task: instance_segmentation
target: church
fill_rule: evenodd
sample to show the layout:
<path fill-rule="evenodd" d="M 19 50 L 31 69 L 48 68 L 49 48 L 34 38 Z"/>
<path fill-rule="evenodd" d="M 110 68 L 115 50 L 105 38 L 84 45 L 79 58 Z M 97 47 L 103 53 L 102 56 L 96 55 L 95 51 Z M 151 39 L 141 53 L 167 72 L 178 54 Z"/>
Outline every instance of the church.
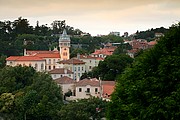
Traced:
<path fill-rule="evenodd" d="M 59 50 L 60 48 L 59 52 L 57 48 L 53 49 L 55 50 L 49 51 L 42 51 L 28 50 L 24 49 L 24 56 L 11 56 L 6 59 L 6 65 L 13 66 L 21 65 L 24 66 L 30 66 L 34 68 L 36 70 L 41 72 L 46 71 L 50 71 L 56 68 L 57 68 L 58 62 L 62 61 L 63 60 L 68 60 L 70 57 L 70 36 L 68 35 L 67 34 L 66 30 L 64 29 L 63 33 L 60 35 L 59 40 Z"/>

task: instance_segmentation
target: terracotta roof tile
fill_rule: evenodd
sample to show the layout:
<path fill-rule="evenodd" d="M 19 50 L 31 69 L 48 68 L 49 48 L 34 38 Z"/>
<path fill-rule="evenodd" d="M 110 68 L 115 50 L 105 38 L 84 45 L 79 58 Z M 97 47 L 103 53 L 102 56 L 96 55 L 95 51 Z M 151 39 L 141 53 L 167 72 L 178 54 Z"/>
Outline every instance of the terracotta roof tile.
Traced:
<path fill-rule="evenodd" d="M 38 53 L 34 56 L 37 56 L 43 58 L 60 58 L 60 54 L 57 52 L 53 53 Z"/>
<path fill-rule="evenodd" d="M 11 60 L 14 61 L 12 60 L 17 61 L 45 61 L 45 60 L 39 57 L 35 56 L 11 56 L 6 59 L 7 60 Z"/>
<path fill-rule="evenodd" d="M 103 92 L 102 90 L 103 94 L 102 94 L 104 98 L 109 98 L 112 93 L 113 93 L 115 86 L 113 85 L 104 85 L 102 86 L 103 88 Z"/>
<path fill-rule="evenodd" d="M 20 57 L 22 56 L 11 56 L 5 59 L 7 60 L 14 61 Z"/>
<path fill-rule="evenodd" d="M 73 72 L 67 69 L 61 68 L 58 68 L 54 69 L 48 72 L 51 74 L 73 74 Z"/>
<path fill-rule="evenodd" d="M 93 53 L 91 54 L 101 54 L 108 55 L 112 55 L 114 51 L 116 48 L 114 47 L 112 48 L 105 48 L 97 50 Z"/>
<path fill-rule="evenodd" d="M 58 78 L 54 80 L 57 84 L 72 84 L 76 82 L 72 79 L 66 76 L 63 77 L 59 78 Z"/>
<path fill-rule="evenodd" d="M 152 45 L 152 46 L 157 44 L 157 42 L 155 41 L 152 41 L 148 42 L 148 45 Z"/>
<path fill-rule="evenodd" d="M 95 79 L 85 79 L 78 81 L 76 84 L 76 86 L 85 86 L 90 85 L 91 86 L 95 86 L 99 87 L 100 85 L 99 80 Z"/>

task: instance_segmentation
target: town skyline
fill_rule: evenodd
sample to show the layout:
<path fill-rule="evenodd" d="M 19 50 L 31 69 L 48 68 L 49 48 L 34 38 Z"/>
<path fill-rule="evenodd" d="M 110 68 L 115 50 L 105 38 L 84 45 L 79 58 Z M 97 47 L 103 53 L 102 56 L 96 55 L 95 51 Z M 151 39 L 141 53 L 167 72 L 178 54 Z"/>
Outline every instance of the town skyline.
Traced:
<path fill-rule="evenodd" d="M 70 0 L 66 1 L 62 0 L 54 0 L 50 1 L 46 0 L 41 1 L 27 0 L 19 0 L 15 1 L 11 0 L 0 0 L 0 11 L 1 9 L 0 17 L 0 21 L 9 20 L 14 20 L 21 16 L 29 21 L 30 25 L 35 26 L 37 21 L 39 21 L 40 25 L 46 24 L 50 25 L 54 20 L 66 20 L 66 24 L 79 29 L 92 35 L 96 35 L 98 34 L 105 35 L 110 32 L 115 31 L 120 32 L 121 36 L 125 32 L 129 32 L 129 34 L 135 33 L 137 30 L 144 31 L 153 28 L 165 27 L 166 28 L 170 27 L 173 24 L 177 23 L 180 18 L 180 1 L 176 0 L 170 1 L 172 0 L 161 0 L 157 1 L 153 0 L 148 0 L 144 1 L 140 0 L 133 2 L 133 0 L 119 1 L 121 0 L 114 0 L 110 1 L 104 0 L 95 1 L 95 0 L 90 1 L 82 0 L 75 0 L 77 1 Z"/>

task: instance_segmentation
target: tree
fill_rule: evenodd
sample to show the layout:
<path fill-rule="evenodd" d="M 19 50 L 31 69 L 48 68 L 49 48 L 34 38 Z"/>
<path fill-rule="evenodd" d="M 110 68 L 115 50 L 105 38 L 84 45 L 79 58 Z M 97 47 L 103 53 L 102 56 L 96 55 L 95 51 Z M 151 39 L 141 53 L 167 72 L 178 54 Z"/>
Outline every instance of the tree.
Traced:
<path fill-rule="evenodd" d="M 0 54 L 0 68 L 1 68 L 5 67 L 6 63 L 6 56 L 2 55 L 2 57 Z"/>
<path fill-rule="evenodd" d="M 75 101 L 73 101 L 69 103 L 64 105 L 61 109 L 59 113 L 59 114 L 62 119 L 63 120 L 83 120 L 81 119 L 85 120 L 89 120 L 91 117 L 93 120 L 95 119 L 100 120 L 100 118 L 105 117 L 105 113 L 106 107 L 107 102 L 102 100 L 98 98 L 91 98 L 87 99 L 83 99 Z"/>
<path fill-rule="evenodd" d="M 94 77 L 99 78 L 99 77 L 103 80 L 115 80 L 118 74 L 122 73 L 126 67 L 130 65 L 133 61 L 134 60 L 127 55 L 122 54 L 120 55 L 113 55 L 106 57 L 104 61 L 100 61 L 97 68 L 93 69 L 91 73 L 87 73 L 90 75 L 93 75 Z"/>
<path fill-rule="evenodd" d="M 180 73 L 179 66 L 180 68 L 180 33 L 180 23 L 171 27 L 169 32 L 165 36 L 165 37 L 161 39 L 155 47 L 140 55 L 135 61 L 131 67 L 126 69 L 124 73 L 118 78 L 118 82 L 115 91 L 112 96 L 112 100 L 109 105 L 108 113 L 107 115 L 108 119 L 144 119 L 148 120 L 155 119 L 179 119 L 180 115 L 179 109 L 180 103 Z"/>
<path fill-rule="evenodd" d="M 61 108 L 62 104 L 62 97 L 61 88 L 57 86 L 58 85 L 54 82 L 49 74 L 36 72 L 32 67 L 27 67 L 18 66 L 14 67 L 4 67 L 4 68 L 0 70 L 0 101 L 2 101 L 0 104 L 0 109 L 2 112 L 2 116 L 6 116 L 10 115 L 14 119 L 59 119 L 58 112 Z M 8 104 L 12 102 L 14 104 Z M 13 98 L 11 99 L 8 98 Z M 9 111 L 10 108 L 10 113 Z"/>

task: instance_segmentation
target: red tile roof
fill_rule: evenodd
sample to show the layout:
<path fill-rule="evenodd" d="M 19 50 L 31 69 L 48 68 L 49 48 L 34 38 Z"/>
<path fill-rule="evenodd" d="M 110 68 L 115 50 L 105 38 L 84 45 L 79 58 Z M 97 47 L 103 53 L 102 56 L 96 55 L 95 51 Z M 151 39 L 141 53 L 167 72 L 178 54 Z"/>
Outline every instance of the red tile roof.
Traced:
<path fill-rule="evenodd" d="M 113 93 L 115 86 L 116 85 L 102 85 L 102 87 L 103 91 L 101 92 L 103 92 L 102 95 L 104 98 L 109 98 L 112 93 Z"/>
<path fill-rule="evenodd" d="M 14 61 L 20 57 L 22 56 L 11 56 L 5 59 L 7 60 Z"/>
<path fill-rule="evenodd" d="M 150 45 L 152 46 L 158 43 L 155 41 L 151 41 L 147 43 L 149 44 L 147 45 Z"/>
<path fill-rule="evenodd" d="M 60 64 L 84 64 L 86 63 L 82 61 L 77 59 L 68 59 L 70 60 L 66 60 L 60 61 Z"/>
<path fill-rule="evenodd" d="M 63 68 L 58 68 L 54 69 L 48 72 L 51 74 L 73 74 L 73 72 L 67 69 Z"/>
<path fill-rule="evenodd" d="M 113 92 L 115 87 L 115 81 L 102 81 L 102 96 L 105 98 L 110 98 L 110 96 Z"/>
<path fill-rule="evenodd" d="M 91 54 L 101 54 L 108 55 L 112 55 L 114 51 L 116 48 L 114 47 L 112 48 L 105 48 L 97 50 L 96 49 L 94 53 Z"/>
<path fill-rule="evenodd" d="M 76 86 L 85 86 L 90 85 L 91 86 L 100 87 L 100 85 L 99 80 L 95 79 L 85 79 L 78 81 L 76 84 Z"/>
<path fill-rule="evenodd" d="M 60 54 L 57 52 L 55 53 L 38 53 L 34 56 L 37 56 L 41 58 L 60 58 Z"/>
<path fill-rule="evenodd" d="M 45 61 L 45 60 L 39 57 L 35 56 L 11 56 L 9 57 L 5 60 L 14 61 Z"/>
<path fill-rule="evenodd" d="M 58 78 L 54 80 L 57 84 L 72 84 L 76 82 L 72 79 L 66 76 L 63 77 L 59 78 Z"/>

